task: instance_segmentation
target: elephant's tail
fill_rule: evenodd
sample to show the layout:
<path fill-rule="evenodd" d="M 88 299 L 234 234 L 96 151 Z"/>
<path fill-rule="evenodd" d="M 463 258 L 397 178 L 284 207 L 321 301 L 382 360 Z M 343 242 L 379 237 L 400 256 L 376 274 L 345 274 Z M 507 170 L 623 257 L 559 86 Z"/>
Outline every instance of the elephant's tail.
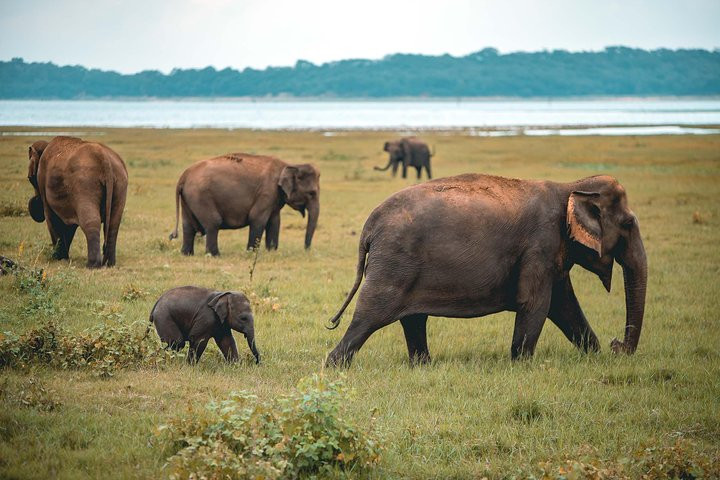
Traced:
<path fill-rule="evenodd" d="M 179 212 L 180 205 L 180 197 L 182 193 L 183 182 L 178 182 L 176 189 L 176 194 L 175 198 L 176 202 L 176 224 L 174 230 L 169 234 L 169 239 L 172 240 L 178 237 Z"/>
<path fill-rule="evenodd" d="M 113 201 L 114 183 L 114 178 L 112 175 L 107 181 L 105 188 L 105 216 L 103 228 L 104 240 L 103 250 L 104 250 L 107 246 L 108 240 L 109 230 L 111 222 L 112 205 Z M 107 253 L 103 251 L 103 257 Z"/>
<path fill-rule="evenodd" d="M 366 260 L 366 256 L 368 252 L 368 247 L 364 238 L 360 240 L 357 269 L 355 282 L 344 303 L 340 309 L 325 327 L 330 330 L 337 328 L 340 322 L 340 319 L 346 309 L 357 291 L 361 283 L 365 268 Z"/>
<path fill-rule="evenodd" d="M 141 341 L 146 339 L 154 323 L 154 319 L 153 315 L 156 307 L 160 300 L 161 299 L 158 299 L 151 310 L 150 314 L 149 315 L 149 322 L 142 338 L 141 337 Z"/>

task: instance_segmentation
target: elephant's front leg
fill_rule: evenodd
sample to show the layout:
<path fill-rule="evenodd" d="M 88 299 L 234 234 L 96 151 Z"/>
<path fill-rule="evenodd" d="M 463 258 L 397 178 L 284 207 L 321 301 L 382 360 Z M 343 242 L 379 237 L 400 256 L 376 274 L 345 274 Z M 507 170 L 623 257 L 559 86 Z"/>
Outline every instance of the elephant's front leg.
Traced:
<path fill-rule="evenodd" d="M 517 307 L 511 350 L 511 358 L 515 360 L 523 357 L 532 357 L 550 307 L 552 291 L 552 282 L 549 274 L 544 274 L 539 266 L 532 263 L 521 267 L 520 278 L 518 286 Z"/>
<path fill-rule="evenodd" d="M 423 364 L 430 363 L 431 360 L 427 343 L 427 321 L 428 315 L 424 314 L 416 314 L 404 317 L 400 319 L 401 324 L 403 328 L 409 355 L 411 365 Z"/>
<path fill-rule="evenodd" d="M 568 276 L 556 282 L 553 288 L 551 305 L 548 316 L 552 322 L 556 324 L 567 338 L 578 348 L 582 349 L 586 352 L 591 351 L 600 351 L 600 346 L 599 341 L 589 324 L 583 312 L 575 295 L 569 276 Z"/>
<path fill-rule="evenodd" d="M 215 340 L 223 355 L 226 361 L 230 362 L 234 362 L 238 360 L 239 356 L 237 348 L 236 343 L 231 332 L 226 333 L 222 334 L 215 337 Z"/>
<path fill-rule="evenodd" d="M 249 235 L 248 239 L 247 250 L 250 251 L 260 247 L 263 232 L 267 225 L 268 221 L 268 217 L 260 219 L 254 219 L 250 221 Z"/>
<path fill-rule="evenodd" d="M 273 213 L 270 217 L 266 226 L 265 238 L 266 246 L 267 250 L 277 250 L 279 243 L 280 219 L 280 211 L 278 210 L 277 212 Z"/>

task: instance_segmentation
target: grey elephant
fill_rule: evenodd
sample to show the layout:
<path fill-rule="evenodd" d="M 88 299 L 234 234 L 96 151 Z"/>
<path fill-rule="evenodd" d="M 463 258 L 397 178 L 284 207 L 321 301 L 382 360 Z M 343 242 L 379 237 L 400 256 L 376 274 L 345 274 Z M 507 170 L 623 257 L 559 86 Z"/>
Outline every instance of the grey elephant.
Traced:
<path fill-rule="evenodd" d="M 39 141 L 32 144 L 28 152 L 29 159 L 28 178 L 36 193 L 30 200 L 28 206 L 31 217 L 37 222 L 47 221 L 47 227 L 54 247 L 53 259 L 69 259 L 69 250 L 78 226 L 85 233 L 88 254 L 87 267 L 115 266 L 117 238 L 125 204 L 128 184 L 128 174 L 126 166 L 118 154 L 103 144 L 85 141 L 75 137 L 57 136 L 49 142 Z M 101 229 L 104 237 L 104 242 L 101 249 Z"/>
<path fill-rule="evenodd" d="M 389 152 L 389 157 L 388 164 L 384 167 L 373 167 L 378 171 L 385 171 L 392 166 L 392 175 L 396 176 L 398 168 L 402 164 L 402 178 L 407 178 L 407 167 L 414 167 L 417 172 L 417 178 L 420 179 L 422 169 L 425 168 L 428 178 L 432 179 L 430 160 L 433 155 L 427 145 L 423 142 L 414 137 L 407 137 L 392 141 L 389 141 L 384 144 L 384 151 Z"/>
<path fill-rule="evenodd" d="M 512 179 L 483 175 L 467 174 L 437 180 L 407 188 L 391 196 L 371 213 L 361 235 L 355 284 L 328 328 L 335 328 L 366 275 L 352 320 L 343 338 L 327 358 L 328 365 L 348 364 L 373 332 L 399 319 L 403 328 L 411 363 L 430 361 L 425 324 L 429 315 L 462 318 L 478 317 L 502 311 L 516 311 L 511 348 L 511 357 L 532 356 L 545 321 L 548 317 L 574 345 L 584 350 L 599 351 L 599 343 L 576 298 L 569 273 L 575 263 L 595 273 L 609 292 L 614 260 L 623 267 L 627 312 L 624 341 L 613 339 L 611 346 L 614 352 L 634 353 L 638 345 L 644 314 L 647 279 L 647 261 L 637 218 L 628 206 L 625 189 L 611 176 L 595 176 L 569 183 Z"/>
<path fill-rule="evenodd" d="M 178 238 L 179 207 L 182 203 L 183 254 L 191 256 L 194 252 L 194 238 L 198 232 L 206 236 L 206 252 L 214 256 L 219 254 L 218 233 L 219 229 L 236 229 L 249 226 L 248 249 L 255 248 L 259 243 L 264 231 L 266 248 L 277 249 L 279 243 L 280 211 L 285 204 L 298 211 L 304 216 L 307 209 L 308 217 L 305 239 L 305 248 L 310 248 L 319 217 L 320 172 L 311 164 L 290 165 L 277 158 L 243 153 L 234 153 L 200 161 L 194 164 L 183 172 L 176 186 L 176 226 L 169 239 Z"/>
<path fill-rule="evenodd" d="M 194 363 L 199 361 L 210 339 L 214 339 L 226 360 L 231 362 L 238 361 L 238 351 L 232 334 L 232 330 L 242 333 L 246 338 L 249 347 L 258 364 L 260 360 L 260 355 L 255 343 L 254 319 L 249 301 L 245 295 L 239 292 L 219 291 L 193 286 L 184 286 L 171 289 L 163 294 L 155 304 L 150 314 L 150 323 L 154 325 L 162 342 L 167 344 L 169 348 L 179 351 L 189 342 L 188 363 Z"/>

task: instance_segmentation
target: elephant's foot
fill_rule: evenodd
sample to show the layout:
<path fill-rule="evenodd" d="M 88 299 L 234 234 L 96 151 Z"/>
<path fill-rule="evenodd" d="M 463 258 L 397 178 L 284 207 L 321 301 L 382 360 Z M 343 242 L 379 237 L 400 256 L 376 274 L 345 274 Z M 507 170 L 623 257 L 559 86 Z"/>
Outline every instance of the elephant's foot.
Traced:
<path fill-rule="evenodd" d="M 328 355 L 325 364 L 325 368 L 347 368 L 351 365 L 352 359 L 352 354 L 342 354 L 336 349 Z"/>
<path fill-rule="evenodd" d="M 431 358 L 429 352 L 418 352 L 410 357 L 410 366 L 413 367 L 419 366 L 426 365 L 431 363 Z"/>
<path fill-rule="evenodd" d="M 634 349 L 632 349 L 624 342 L 620 341 L 616 338 L 613 338 L 610 345 L 613 353 L 618 354 L 626 354 L 630 355 L 634 353 Z"/>

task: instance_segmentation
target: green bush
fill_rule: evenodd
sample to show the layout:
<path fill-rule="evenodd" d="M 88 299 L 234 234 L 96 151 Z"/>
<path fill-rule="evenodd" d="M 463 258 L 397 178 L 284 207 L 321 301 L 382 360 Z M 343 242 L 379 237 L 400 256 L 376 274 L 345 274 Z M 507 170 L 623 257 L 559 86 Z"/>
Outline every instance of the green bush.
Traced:
<path fill-rule="evenodd" d="M 132 326 L 120 325 L 115 326 L 104 324 L 77 334 L 72 334 L 60 328 L 53 321 L 49 321 L 20 336 L 7 332 L 0 334 L 0 367 L 9 367 L 22 368 L 35 364 L 45 364 L 64 369 L 76 369 L 85 368 L 93 370 L 101 377 L 111 377 L 116 369 L 144 366 L 157 366 L 178 354 L 167 350 L 155 339 L 147 335 L 140 336 Z"/>
<path fill-rule="evenodd" d="M 677 439 L 673 445 L 654 444 L 640 448 L 628 458 L 612 460 L 600 460 L 596 449 L 586 446 L 584 452 L 579 452 L 577 458 L 565 460 L 559 463 L 549 461 L 540 463 L 538 474 L 523 472 L 516 478 L 525 478 L 533 480 L 601 480 L 608 479 L 627 480 L 631 479 L 654 480 L 695 480 L 720 478 L 720 458 L 717 451 L 711 454 L 705 452 L 694 443 L 685 439 Z"/>
<path fill-rule="evenodd" d="M 228 400 L 208 403 L 206 412 L 194 412 L 188 417 L 181 417 L 159 428 L 160 434 L 173 453 L 169 460 L 171 478 L 304 478 L 331 473 L 337 470 L 356 471 L 372 468 L 379 462 L 383 446 L 372 417 L 369 430 L 363 430 L 342 418 L 344 401 L 349 393 L 342 380 L 331 382 L 321 376 L 314 376 L 301 380 L 295 391 L 288 395 L 268 401 L 262 401 L 246 392 L 232 393 Z"/>

